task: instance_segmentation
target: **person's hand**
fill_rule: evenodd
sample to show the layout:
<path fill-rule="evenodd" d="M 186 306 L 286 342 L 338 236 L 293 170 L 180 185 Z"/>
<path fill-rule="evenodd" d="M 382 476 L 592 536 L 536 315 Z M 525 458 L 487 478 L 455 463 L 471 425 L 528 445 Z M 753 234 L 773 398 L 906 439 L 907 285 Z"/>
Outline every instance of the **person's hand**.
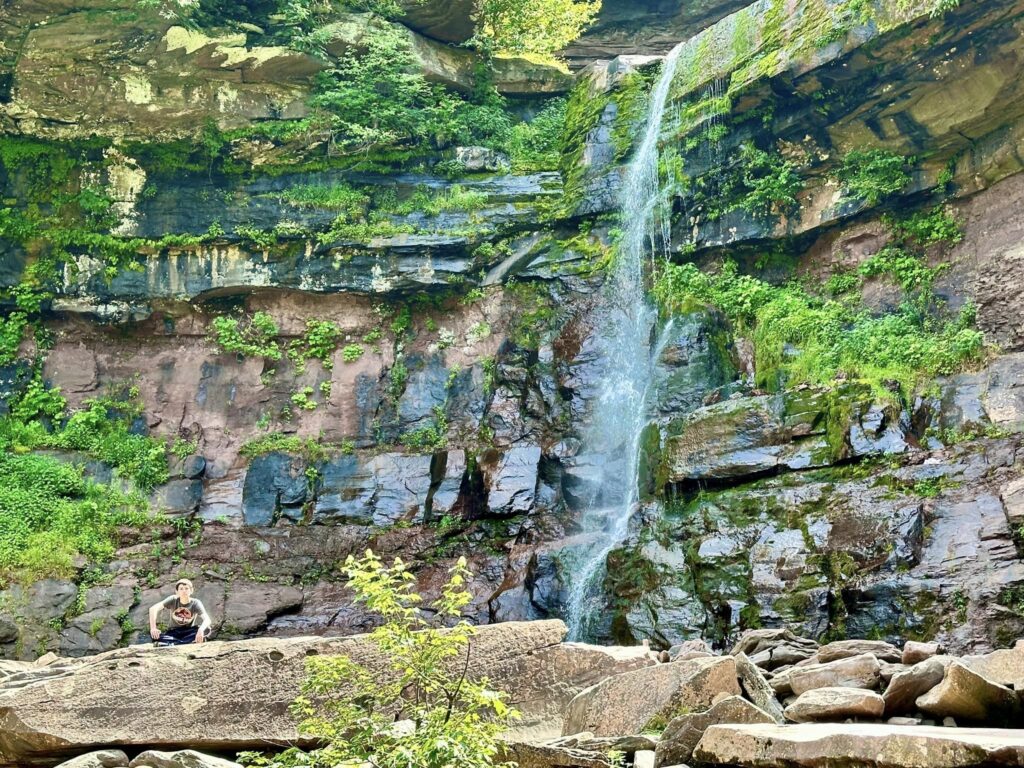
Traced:
<path fill-rule="evenodd" d="M 205 642 L 205 635 L 201 631 L 196 634 L 195 643 L 198 644 Z"/>
<path fill-rule="evenodd" d="M 159 630 L 155 628 L 150 628 L 150 635 L 153 640 L 158 640 L 161 634 Z"/>

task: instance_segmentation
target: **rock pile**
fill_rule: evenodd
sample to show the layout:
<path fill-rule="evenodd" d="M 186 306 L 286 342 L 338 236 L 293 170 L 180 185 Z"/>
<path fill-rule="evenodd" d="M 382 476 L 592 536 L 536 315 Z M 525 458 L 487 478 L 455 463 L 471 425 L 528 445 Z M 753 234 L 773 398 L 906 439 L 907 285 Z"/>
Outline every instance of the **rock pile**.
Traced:
<path fill-rule="evenodd" d="M 716 654 L 699 642 L 655 654 L 640 648 L 604 648 L 564 642 L 565 626 L 558 621 L 483 626 L 474 641 L 474 671 L 508 692 L 525 719 L 507 738 L 503 758 L 526 768 L 660 768 L 690 764 L 771 767 L 852 765 L 882 768 L 933 768 L 1024 764 L 1024 710 L 1024 639 L 1013 648 L 982 655 L 953 657 L 934 644 L 908 642 L 901 648 L 880 641 L 846 640 L 820 645 L 779 628 L 747 632 L 728 654 Z M 178 649 L 128 648 L 85 659 L 44 658 L 35 664 L 7 663 L 0 668 L 0 766 L 61 766 L 71 768 L 230 768 L 236 764 L 194 749 L 230 756 L 235 751 L 298 739 L 285 705 L 296 695 L 307 655 L 342 652 L 373 668 L 378 660 L 360 637 L 340 639 L 255 640 Z"/>
<path fill-rule="evenodd" d="M 529 766 L 610 765 L 607 746 L 611 745 L 639 768 L 698 764 L 770 767 L 849 764 L 895 768 L 934 768 L 990 764 L 1024 765 L 1024 730 L 1010 730 L 1024 726 L 1024 640 L 1013 649 L 959 658 L 943 654 L 936 644 L 907 642 L 902 649 L 883 641 L 847 640 L 820 645 L 781 628 L 747 632 L 727 656 L 680 648 L 669 652 L 667 663 L 618 674 L 579 693 L 568 705 L 561 738 L 545 742 L 546 757 L 535 751 Z"/>

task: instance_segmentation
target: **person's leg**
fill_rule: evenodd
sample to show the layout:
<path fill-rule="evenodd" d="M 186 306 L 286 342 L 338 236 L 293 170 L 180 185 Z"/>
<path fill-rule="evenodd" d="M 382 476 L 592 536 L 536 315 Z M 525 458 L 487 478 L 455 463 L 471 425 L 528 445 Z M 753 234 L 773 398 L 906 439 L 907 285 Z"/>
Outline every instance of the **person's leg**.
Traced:
<path fill-rule="evenodd" d="M 162 633 L 159 643 L 170 645 L 184 645 L 194 642 L 198 628 L 188 626 L 182 627 L 173 627 Z"/>

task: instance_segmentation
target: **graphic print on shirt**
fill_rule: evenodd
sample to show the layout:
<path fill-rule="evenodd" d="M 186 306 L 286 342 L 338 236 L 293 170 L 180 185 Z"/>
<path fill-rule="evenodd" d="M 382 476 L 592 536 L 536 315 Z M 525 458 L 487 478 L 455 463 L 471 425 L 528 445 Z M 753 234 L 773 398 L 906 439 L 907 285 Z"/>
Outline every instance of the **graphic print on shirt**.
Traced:
<path fill-rule="evenodd" d="M 173 617 L 176 624 L 181 625 L 187 625 L 192 623 L 193 619 L 193 614 L 187 605 L 179 607 L 173 611 Z"/>

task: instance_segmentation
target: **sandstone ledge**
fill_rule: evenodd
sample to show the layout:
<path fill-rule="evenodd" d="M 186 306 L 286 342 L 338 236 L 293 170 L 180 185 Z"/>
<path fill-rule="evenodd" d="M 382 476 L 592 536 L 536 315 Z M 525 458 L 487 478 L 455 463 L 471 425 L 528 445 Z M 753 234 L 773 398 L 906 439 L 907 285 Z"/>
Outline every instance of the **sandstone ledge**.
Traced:
<path fill-rule="evenodd" d="M 709 727 L 694 753 L 696 761 L 716 765 L 742 765 L 751 768 L 813 768 L 842 765 L 882 768 L 965 768 L 969 766 L 995 765 L 1024 766 L 1024 730 L 953 728 L 926 726 L 896 726 L 876 724 L 830 724 L 772 725 L 718 725 Z"/>
<path fill-rule="evenodd" d="M 84 659 L 60 659 L 35 671 L 21 671 L 0 682 L 0 766 L 55 765 L 62 758 L 94 749 L 113 747 L 174 749 L 189 748 L 217 752 L 264 748 L 268 743 L 294 743 L 300 738 L 287 707 L 298 694 L 308 656 L 344 653 L 382 677 L 387 673 L 383 658 L 363 636 L 342 638 L 260 639 L 158 649 L 148 645 L 120 649 Z M 535 739 L 560 733 L 563 709 L 579 691 L 607 677 L 653 663 L 643 649 L 609 649 L 579 644 L 561 644 L 567 630 L 561 620 L 484 625 L 472 639 L 470 675 L 489 678 L 493 687 L 506 691 L 523 716 L 509 737 Z"/>

